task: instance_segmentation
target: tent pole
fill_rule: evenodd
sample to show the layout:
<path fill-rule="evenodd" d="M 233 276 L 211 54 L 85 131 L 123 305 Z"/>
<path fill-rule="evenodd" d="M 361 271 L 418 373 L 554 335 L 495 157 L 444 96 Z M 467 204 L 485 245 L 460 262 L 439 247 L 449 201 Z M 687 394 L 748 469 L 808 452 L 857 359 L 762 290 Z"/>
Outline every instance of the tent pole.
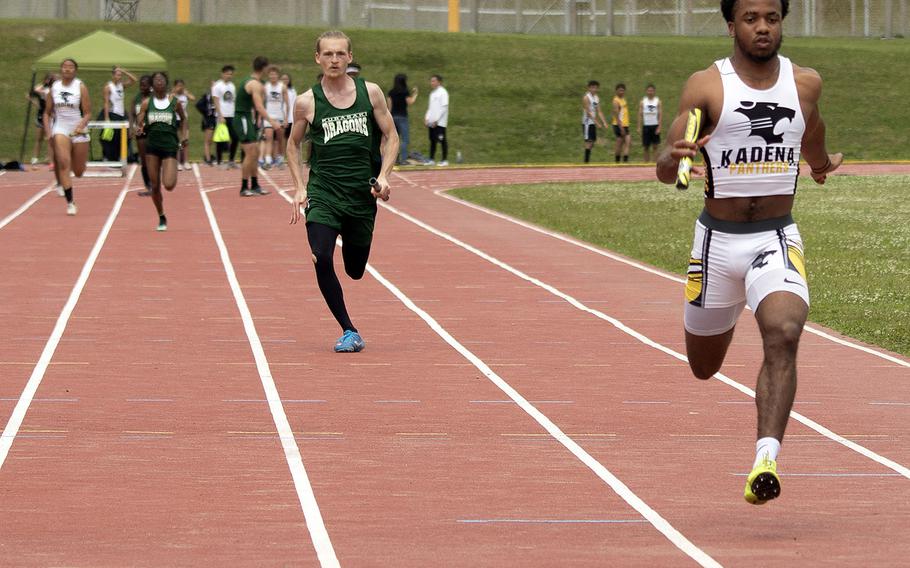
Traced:
<path fill-rule="evenodd" d="M 27 138 L 27 133 L 29 126 L 30 115 L 32 104 L 31 100 L 32 90 L 34 88 L 37 71 L 33 71 L 33 75 L 29 84 L 29 96 L 27 105 L 27 109 L 25 117 L 25 124 L 20 148 L 19 161 L 20 165 L 24 163 L 24 157 Z"/>

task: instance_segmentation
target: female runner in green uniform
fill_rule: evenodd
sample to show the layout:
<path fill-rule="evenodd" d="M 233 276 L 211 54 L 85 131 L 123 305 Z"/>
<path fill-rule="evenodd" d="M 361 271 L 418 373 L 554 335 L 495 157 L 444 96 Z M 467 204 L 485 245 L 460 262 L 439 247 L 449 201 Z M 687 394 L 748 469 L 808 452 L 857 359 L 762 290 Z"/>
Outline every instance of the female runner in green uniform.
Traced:
<path fill-rule="evenodd" d="M 146 134 L 146 161 L 149 173 L 152 196 L 159 218 L 158 231 L 167 231 L 167 222 L 163 207 L 163 197 L 160 186 L 162 182 L 168 191 L 174 190 L 177 180 L 177 155 L 181 145 L 185 145 L 187 140 L 187 118 L 182 107 L 174 96 L 168 94 L 168 76 L 163 72 L 157 72 L 152 75 L 153 94 L 143 102 L 138 117 L 138 132 Z"/>

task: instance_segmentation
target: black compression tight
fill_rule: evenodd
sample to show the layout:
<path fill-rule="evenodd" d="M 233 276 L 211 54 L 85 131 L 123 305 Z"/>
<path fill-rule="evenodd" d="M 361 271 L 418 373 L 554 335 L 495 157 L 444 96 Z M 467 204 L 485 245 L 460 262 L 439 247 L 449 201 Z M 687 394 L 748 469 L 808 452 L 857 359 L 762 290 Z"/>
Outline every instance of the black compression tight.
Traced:
<path fill-rule="evenodd" d="M 318 285 L 328 307 L 343 330 L 357 331 L 349 318 L 344 301 L 343 292 L 334 268 L 333 259 L 336 239 L 339 233 L 336 229 L 317 223 L 312 222 L 306 224 L 308 238 L 314 261 Z M 346 243 L 342 248 L 342 253 L 345 271 L 351 278 L 356 280 L 362 278 L 365 270 L 371 246 L 357 246 Z"/>

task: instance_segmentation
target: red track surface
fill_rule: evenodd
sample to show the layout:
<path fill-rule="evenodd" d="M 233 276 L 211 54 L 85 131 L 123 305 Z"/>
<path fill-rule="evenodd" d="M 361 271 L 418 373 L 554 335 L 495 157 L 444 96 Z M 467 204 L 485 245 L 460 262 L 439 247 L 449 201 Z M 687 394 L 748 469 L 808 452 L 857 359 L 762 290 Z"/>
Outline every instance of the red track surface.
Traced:
<path fill-rule="evenodd" d="M 317 558 L 250 347 L 192 172 L 165 198 L 171 230 L 158 235 L 152 203 L 131 193 L 125 199 L 0 471 L 0 565 L 34 566 L 211 565 L 318 565 Z M 694 562 L 370 274 L 358 283 L 342 277 L 350 312 L 368 342 L 364 353 L 346 357 L 330 352 L 338 331 L 316 287 L 303 227 L 289 227 L 290 206 L 278 195 L 241 200 L 235 190 L 237 174 L 202 167 L 200 173 L 239 282 L 300 452 L 334 552 L 344 566 L 661 566 L 690 565 Z M 705 554 L 724 566 L 899 565 L 910 555 L 906 526 L 910 486 L 907 477 L 792 420 L 782 454 L 784 496 L 763 508 L 746 506 L 740 495 L 754 446 L 752 398 L 720 382 L 692 380 L 686 365 L 545 290 L 386 209 L 379 216 L 371 265 Z M 392 206 L 625 324 L 668 349 L 682 351 L 680 284 L 436 195 L 433 190 L 476 184 L 555 180 L 642 179 L 650 168 L 541 168 L 410 172 L 396 175 Z M 65 217 L 62 201 L 51 192 L 1 230 L 3 339 L 0 343 L 0 416 L 6 425 L 125 180 L 77 181 L 78 217 Z M 795 411 L 906 468 L 909 464 L 910 368 L 806 333 L 800 355 L 800 386 Z M 723 373 L 747 387 L 753 386 L 760 355 L 758 331 L 746 312 Z M 44 172 L 0 176 L 0 220 L 50 181 Z M 287 188 L 287 172 L 273 172 L 270 178 Z M 844 173 L 868 174 L 867 166 L 850 166 Z"/>

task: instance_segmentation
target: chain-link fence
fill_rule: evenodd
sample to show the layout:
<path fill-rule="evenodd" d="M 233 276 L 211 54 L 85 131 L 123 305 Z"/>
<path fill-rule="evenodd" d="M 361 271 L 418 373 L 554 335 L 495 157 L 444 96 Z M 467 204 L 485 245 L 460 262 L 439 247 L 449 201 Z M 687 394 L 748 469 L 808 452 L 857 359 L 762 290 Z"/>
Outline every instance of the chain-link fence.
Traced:
<path fill-rule="evenodd" d="M 397 29 L 445 31 L 450 27 L 450 7 L 458 5 L 459 31 L 534 34 L 601 35 L 722 35 L 727 31 L 716 0 L 458 0 L 246 0 L 187 0 L 191 22 L 197 23 L 275 24 L 326 27 Z M 785 33 L 791 36 L 905 37 L 910 29 L 910 0 L 790 0 L 790 14 L 785 21 Z M 107 5 L 112 0 L 0 0 L 0 18 L 104 19 L 110 12 Z M 178 0 L 138 0 L 137 20 L 149 22 L 176 22 Z"/>

